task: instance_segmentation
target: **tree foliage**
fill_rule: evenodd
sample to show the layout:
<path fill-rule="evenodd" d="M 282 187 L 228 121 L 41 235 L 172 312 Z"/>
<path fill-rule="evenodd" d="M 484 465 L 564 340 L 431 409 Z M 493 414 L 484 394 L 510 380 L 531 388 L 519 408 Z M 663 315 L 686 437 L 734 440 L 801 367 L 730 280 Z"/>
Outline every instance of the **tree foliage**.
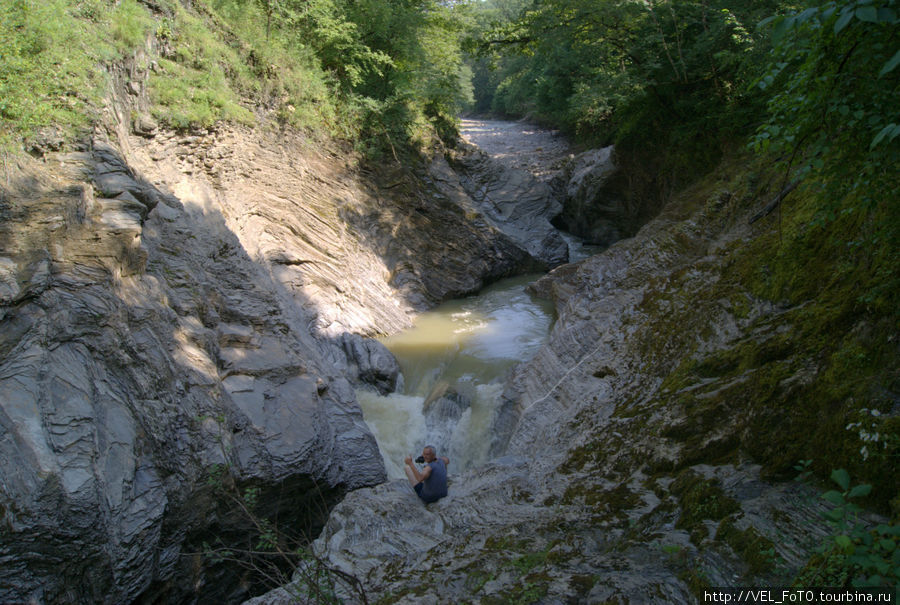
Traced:
<path fill-rule="evenodd" d="M 475 110 L 503 115 L 528 117 L 561 128 L 589 145 L 616 143 L 621 157 L 646 168 L 662 196 L 713 167 L 723 152 L 749 138 L 757 151 L 786 163 L 786 184 L 801 181 L 826 189 L 821 216 L 832 221 L 836 213 L 880 207 L 883 214 L 869 237 L 894 238 L 894 214 L 886 205 L 895 196 L 900 134 L 900 49 L 897 0 L 810 0 L 801 3 L 773 0 L 487 0 L 479 4 L 470 48 L 477 84 Z"/>
<path fill-rule="evenodd" d="M 852 225 L 839 235 L 845 246 L 844 256 L 857 258 L 854 270 L 860 283 L 859 303 L 869 310 L 880 310 L 896 317 L 900 302 L 900 277 L 895 269 L 900 261 L 900 206 L 897 202 L 900 156 L 900 32 L 896 0 L 844 0 L 821 3 L 773 17 L 762 25 L 771 29 L 775 47 L 772 59 L 757 85 L 768 95 L 768 117 L 752 141 L 758 152 L 775 155 L 784 166 L 785 180 L 796 180 L 817 196 L 818 208 L 814 221 L 819 226 L 831 224 Z"/>
<path fill-rule="evenodd" d="M 265 21 L 265 44 L 281 44 L 297 52 L 311 52 L 334 84 L 333 89 L 345 111 L 362 129 L 356 135 L 373 143 L 373 150 L 384 144 L 403 144 L 424 136 L 429 122 L 448 138 L 455 136 L 456 116 L 471 94 L 461 51 L 462 27 L 456 11 L 445 3 L 434 0 L 255 0 L 251 7 L 245 0 L 213 0 L 213 5 L 237 27 L 253 9 L 258 12 L 257 21 Z"/>
<path fill-rule="evenodd" d="M 4 120 L 0 136 L 9 144 L 50 123 L 70 127 L 88 123 L 104 86 L 96 76 L 103 64 L 134 53 L 154 36 L 163 54 L 149 80 L 156 118 L 174 128 L 206 127 L 219 120 L 254 122 L 254 114 L 264 113 L 296 127 L 325 132 L 360 142 L 362 148 L 376 154 L 390 147 L 427 141 L 435 129 L 447 138 L 456 136 L 456 116 L 472 94 L 461 52 L 462 25 L 453 3 L 430 0 L 160 0 L 148 2 L 133 0 L 12 0 L 0 3 L 0 115 Z"/>
<path fill-rule="evenodd" d="M 725 107 L 741 99 L 748 77 L 745 69 L 750 53 L 766 51 L 765 43 L 754 31 L 756 22 L 774 9 L 771 2 L 656 0 L 649 2 L 630 0 L 552 0 L 522 4 L 517 19 L 504 23 L 496 21 L 496 13 L 486 17 L 492 25 L 483 33 L 482 54 L 516 54 L 529 60 L 506 62 L 506 75 L 494 97 L 493 109 L 501 112 L 532 111 L 536 117 L 548 118 L 584 138 L 612 138 L 625 126 L 616 113 L 649 111 L 648 105 L 669 119 L 690 119 L 699 107 L 705 110 L 703 117 L 713 116 L 708 109 Z"/>
<path fill-rule="evenodd" d="M 733 0 L 548 0 L 540 2 L 519 2 L 516 17 L 506 21 L 498 16 L 511 12 L 490 1 L 481 18 L 476 77 L 496 87 L 478 94 L 478 109 L 505 115 L 522 115 L 554 125 L 591 145 L 617 143 L 623 155 L 643 153 L 642 161 L 653 163 L 660 187 L 668 190 L 713 167 L 724 149 L 750 128 L 764 109 L 762 93 L 751 88 L 770 48 L 767 37 L 756 29 L 756 24 L 775 10 L 777 1 L 740 2 Z M 493 76 L 485 72 L 494 67 Z"/>
<path fill-rule="evenodd" d="M 852 194 L 866 207 L 876 206 L 892 193 L 896 180 L 888 178 L 900 161 L 897 138 L 900 134 L 900 45 L 899 20 L 894 0 L 829 2 L 768 19 L 762 25 L 770 26 L 775 46 L 773 58 L 757 85 L 768 94 L 769 118 L 755 137 L 756 149 L 787 156 L 795 178 L 804 179 L 813 175 L 829 187 L 829 198 L 835 200 Z"/>

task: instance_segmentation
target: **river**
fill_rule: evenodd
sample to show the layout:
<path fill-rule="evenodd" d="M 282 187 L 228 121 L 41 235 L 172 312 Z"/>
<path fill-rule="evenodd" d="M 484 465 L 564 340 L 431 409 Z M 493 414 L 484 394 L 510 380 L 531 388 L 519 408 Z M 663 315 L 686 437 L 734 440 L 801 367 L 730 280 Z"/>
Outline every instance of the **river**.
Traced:
<path fill-rule="evenodd" d="M 562 163 L 572 154 L 572 148 L 567 140 L 556 131 L 544 129 L 522 122 L 515 122 L 496 120 L 467 120 L 461 122 L 461 133 L 464 140 L 477 146 L 496 160 L 508 166 L 529 171 L 541 181 L 548 181 L 556 174 Z"/>
<path fill-rule="evenodd" d="M 357 394 L 366 420 L 380 447 L 388 474 L 392 478 L 404 477 L 403 460 L 405 455 L 417 456 L 427 443 L 451 459 L 451 472 L 458 472 L 485 462 L 488 456 L 489 434 L 506 377 L 514 364 L 529 360 L 547 340 L 555 317 L 552 303 L 532 298 L 524 288 L 541 275 L 527 275 L 499 281 L 477 295 L 447 302 L 417 317 L 413 328 L 382 340 L 397 358 L 403 374 L 403 383 L 396 393 L 384 397 L 368 390 L 359 390 Z M 569 151 L 565 141 L 552 132 L 521 123 L 465 120 L 463 124 L 463 137 L 500 161 L 518 168 L 530 170 L 542 180 L 552 177 L 551 165 L 560 163 Z M 594 251 L 573 236 L 563 234 L 570 246 L 570 260 L 579 260 Z"/>
<path fill-rule="evenodd" d="M 389 477 L 403 477 L 402 460 L 406 454 L 418 455 L 425 444 L 436 445 L 440 455 L 450 456 L 456 472 L 484 462 L 488 455 L 489 432 L 506 375 L 515 364 L 531 358 L 546 340 L 555 317 L 552 303 L 532 298 L 525 290 L 526 285 L 539 276 L 531 275 L 502 280 L 475 296 L 449 301 L 419 316 L 412 328 L 383 340 L 400 364 L 405 382 L 398 393 L 382 396 L 368 390 L 359 390 L 358 396 L 366 421 L 374 434 L 384 457 Z M 444 410 L 425 405 L 442 397 L 447 398 Z"/>

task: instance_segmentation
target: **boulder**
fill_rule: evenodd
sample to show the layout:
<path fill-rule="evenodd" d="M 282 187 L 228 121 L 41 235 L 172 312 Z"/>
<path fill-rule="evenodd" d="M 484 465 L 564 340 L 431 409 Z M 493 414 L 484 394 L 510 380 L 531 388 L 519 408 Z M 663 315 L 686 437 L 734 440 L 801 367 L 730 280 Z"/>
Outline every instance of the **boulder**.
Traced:
<path fill-rule="evenodd" d="M 342 338 L 342 346 L 352 367 L 348 368 L 350 376 L 356 375 L 357 379 L 363 383 L 374 387 L 383 395 L 394 392 L 397 388 L 401 375 L 399 364 L 391 352 L 379 341 L 354 334 L 344 334 Z"/>
<path fill-rule="evenodd" d="M 441 393 L 438 397 L 424 403 L 425 431 L 424 443 L 435 446 L 438 455 L 447 455 L 452 460 L 458 459 L 461 453 L 458 449 L 460 440 L 457 433 L 469 429 L 466 425 L 460 426 L 465 412 L 471 408 L 471 401 L 466 397 L 454 391 L 450 390 Z"/>
<path fill-rule="evenodd" d="M 584 239 L 589 243 L 606 247 L 622 238 L 633 234 L 637 217 L 633 216 L 619 179 L 620 175 L 615 160 L 614 146 L 590 150 L 571 158 L 562 171 L 551 181 L 551 187 L 561 195 L 562 209 L 553 224 Z"/>

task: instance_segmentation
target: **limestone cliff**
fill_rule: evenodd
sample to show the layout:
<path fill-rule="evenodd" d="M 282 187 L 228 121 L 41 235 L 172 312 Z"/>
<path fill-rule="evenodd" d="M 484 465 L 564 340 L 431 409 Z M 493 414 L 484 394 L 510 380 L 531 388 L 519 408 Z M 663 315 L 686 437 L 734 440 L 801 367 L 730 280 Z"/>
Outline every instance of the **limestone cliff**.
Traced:
<path fill-rule="evenodd" d="M 315 546 L 318 553 L 337 568 L 360 577 L 372 597 L 399 603 L 438 602 L 703 602 L 703 589 L 716 586 L 789 585 L 829 531 L 820 514 L 827 508 L 813 487 L 792 481 L 792 467 L 803 456 L 820 458 L 861 442 L 843 426 L 858 411 L 849 405 L 833 420 L 834 404 L 820 394 L 835 366 L 823 352 L 822 332 L 833 312 L 829 301 L 773 302 L 754 295 L 745 272 L 756 271 L 762 245 L 778 241 L 777 224 L 748 222 L 770 194 L 765 182 L 745 168 L 726 165 L 706 181 L 680 195 L 636 235 L 585 261 L 560 267 L 534 285 L 535 292 L 556 301 L 559 317 L 547 345 L 531 360 L 517 367 L 503 394 L 504 408 L 495 421 L 494 460 L 484 467 L 451 477 L 450 496 L 424 508 L 403 481 L 355 491 L 336 507 Z M 868 462 L 877 474 L 870 478 L 888 499 L 897 492 L 889 453 Z M 844 318 L 855 337 L 874 343 L 870 320 L 849 307 Z M 283 589 L 254 602 L 289 602 Z M 823 581 L 818 563 L 806 570 L 808 582 Z M 883 389 L 897 368 L 889 364 Z"/>
<path fill-rule="evenodd" d="M 253 579 L 203 555 L 211 542 L 224 548 L 247 539 L 236 530 L 237 504 L 215 499 L 221 485 L 255 490 L 267 516 L 286 526 L 316 528 L 322 513 L 346 491 L 385 480 L 381 458 L 356 401 L 352 383 L 362 380 L 388 391 L 396 384 L 396 362 L 370 337 L 408 326 L 412 313 L 449 297 L 476 291 L 486 283 L 539 262 L 488 222 L 442 157 L 366 168 L 338 144 L 308 141 L 301 133 L 225 126 L 193 133 L 165 132 L 144 118 L 143 73 L 135 68 L 115 72 L 105 120 L 73 150 L 35 149 L 37 157 L 6 160 L 0 191 L 0 600 L 91 603 L 194 599 L 233 601 L 256 589 Z"/>

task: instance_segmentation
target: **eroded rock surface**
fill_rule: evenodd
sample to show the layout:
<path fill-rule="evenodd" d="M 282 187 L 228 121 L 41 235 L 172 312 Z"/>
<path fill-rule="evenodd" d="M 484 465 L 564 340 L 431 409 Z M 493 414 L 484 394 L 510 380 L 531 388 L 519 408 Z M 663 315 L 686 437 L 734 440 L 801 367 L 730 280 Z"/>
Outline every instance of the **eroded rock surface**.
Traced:
<path fill-rule="evenodd" d="M 257 484 L 285 507 L 319 486 L 327 499 L 336 490 L 377 483 L 385 478 L 375 443 L 364 423 L 349 382 L 325 362 L 307 327 L 312 317 L 293 305 L 263 265 L 253 261 L 218 211 L 187 204 L 137 178 L 111 143 L 98 138 L 85 151 L 48 157 L 44 166 L 25 161 L 4 191 L 3 254 L 5 271 L 0 358 L 0 474 L 3 478 L 2 600 L 50 602 L 123 602 L 147 593 L 177 594 L 219 579 L 193 567 L 181 553 L 209 523 L 210 508 L 203 501 L 211 471 L 227 465 L 238 482 Z"/>
<path fill-rule="evenodd" d="M 389 166 L 374 173 L 345 158 L 339 148 L 313 150 L 301 135 L 228 127 L 187 134 L 168 132 L 129 117 L 143 108 L 112 99 L 108 124 L 72 152 L 42 146 L 40 161 L 27 157 L 6 165 L 0 198 L 0 601 L 74 602 L 203 599 L 236 601 L 255 589 L 251 579 L 203 556 L 208 544 L 247 539 L 233 525 L 237 504 L 215 495 L 224 487 L 255 490 L 267 513 L 286 525 L 316 527 L 317 516 L 346 491 L 384 481 L 385 473 L 374 439 L 363 421 L 353 388 L 364 383 L 386 392 L 397 387 L 397 362 L 371 337 L 408 326 L 413 313 L 534 265 L 531 255 L 479 215 L 479 210 L 441 156 L 406 167 Z"/>
<path fill-rule="evenodd" d="M 493 462 L 462 474 L 451 474 L 450 496 L 424 507 L 402 480 L 353 492 L 333 511 L 315 549 L 332 566 L 360 578 L 373 600 L 384 596 L 397 603 L 506 602 L 522 599 L 544 602 L 702 602 L 704 587 L 788 583 L 828 531 L 821 518 L 823 502 L 809 486 L 774 478 L 765 433 L 749 429 L 765 411 L 744 391 L 758 387 L 759 368 L 722 365 L 743 344 L 784 356 L 775 344 L 788 329 L 787 308 L 751 296 L 726 277 L 751 233 L 747 225 L 754 193 L 750 186 L 740 195 L 727 191 L 687 192 L 633 238 L 620 241 L 598 256 L 556 269 L 533 286 L 535 291 L 556 301 L 559 317 L 547 345 L 530 361 L 516 368 L 504 391 L 504 409 L 496 419 Z M 794 391 L 815 378 L 814 360 L 790 362 L 809 369 L 786 377 L 775 392 L 787 410 Z"/>
<path fill-rule="evenodd" d="M 568 261 L 568 245 L 559 232 L 550 221 L 560 213 L 562 208 L 549 186 L 539 180 L 527 170 L 507 166 L 475 147 L 461 144 L 460 149 L 452 158 L 454 168 L 461 176 L 461 183 L 466 194 L 474 200 L 487 222 L 508 236 L 545 267 L 553 267 Z"/>
<path fill-rule="evenodd" d="M 396 391 L 401 376 L 401 372 L 398 362 L 390 352 L 381 342 L 354 334 L 347 333 L 342 336 L 342 345 L 348 361 L 347 375 L 355 376 L 362 382 L 375 387 L 382 395 Z"/>
<path fill-rule="evenodd" d="M 528 596 L 552 603 L 618 600 L 660 603 L 697 602 L 697 586 L 729 586 L 748 578 L 768 578 L 776 563 L 796 568 L 804 562 L 807 550 L 825 536 L 817 517 L 822 511 L 809 488 L 773 484 L 760 480 L 757 466 L 695 466 L 671 478 L 656 479 L 638 473 L 621 483 L 611 478 L 579 486 L 584 476 L 558 475 L 559 454 L 544 457 L 510 456 L 498 458 L 483 467 L 451 478 L 449 496 L 425 507 L 403 479 L 352 492 L 334 509 L 314 551 L 334 568 L 360 579 L 370 600 L 388 595 L 395 603 L 505 601 Z M 292 596 L 307 590 L 299 573 L 295 582 L 247 603 L 290 603 Z M 338 593 L 350 603 L 360 602 L 347 585 L 338 583 Z"/>

